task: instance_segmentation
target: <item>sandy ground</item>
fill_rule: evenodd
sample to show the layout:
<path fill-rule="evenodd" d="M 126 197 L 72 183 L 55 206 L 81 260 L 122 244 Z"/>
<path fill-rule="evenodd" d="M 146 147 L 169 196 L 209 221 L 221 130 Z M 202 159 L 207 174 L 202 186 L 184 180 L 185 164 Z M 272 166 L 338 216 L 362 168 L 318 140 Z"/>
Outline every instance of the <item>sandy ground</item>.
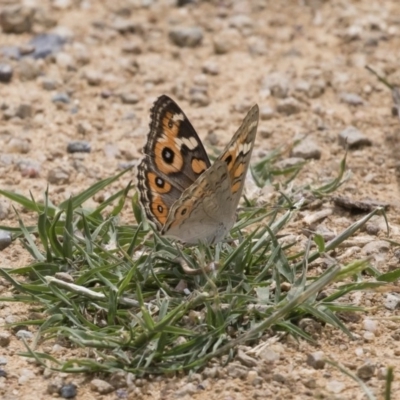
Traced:
<path fill-rule="evenodd" d="M 396 0 L 370 1 L 197 1 L 179 8 L 174 1 L 116 0 L 112 1 L 33 0 L 24 2 L 24 9 L 33 8 L 35 14 L 31 32 L 0 34 L 0 48 L 15 46 L 23 52 L 30 52 L 29 41 L 39 33 L 56 32 L 68 41 L 62 50 L 45 59 L 0 57 L 0 63 L 11 66 L 14 75 L 9 83 L 0 83 L 0 188 L 40 198 L 49 183 L 50 198 L 57 203 L 140 159 L 148 128 L 149 109 L 157 96 L 167 93 L 181 105 L 207 147 L 223 148 L 252 104 L 258 103 L 262 112 L 254 160 L 280 145 L 292 143 L 295 138 L 306 136 L 321 158 L 311 159 L 302 174 L 302 179 L 310 182 L 334 176 L 344 152 L 338 140 L 339 133 L 350 126 L 356 127 L 372 145 L 350 150 L 347 163 L 354 176 L 340 191 L 356 200 L 370 199 L 391 204 L 388 213 L 394 240 L 399 240 L 399 188 L 396 173 L 400 157 L 398 142 L 400 121 L 392 116 L 390 91 L 363 67 L 368 64 L 393 83 L 400 85 L 400 3 Z M 65 381 L 77 383 L 79 399 L 151 398 L 236 399 L 266 398 L 281 399 L 323 398 L 328 399 L 363 399 L 363 393 L 357 384 L 333 367 L 315 369 L 306 364 L 307 354 L 320 350 L 354 372 L 363 365 L 373 365 L 374 371 L 367 384 L 379 399 L 383 396 L 382 367 L 395 366 L 394 398 L 400 398 L 400 384 L 396 373 L 400 366 L 398 311 L 384 308 L 388 293 L 355 294 L 350 301 L 367 307 L 369 312 L 346 324 L 357 339 L 353 340 L 331 327 L 324 327 L 318 336 L 318 346 L 283 339 L 269 346 L 274 358 L 260 365 L 256 373 L 238 377 L 234 368 L 226 368 L 215 374 L 176 378 L 151 377 L 134 383 L 129 390 L 100 395 L 91 382 L 94 377 L 60 375 Z M 61 377 L 40 369 L 17 354 L 24 349 L 21 341 L 12 333 L 10 342 L 0 349 L 6 378 L 0 376 L 0 396 L 4 399 L 53 399 L 59 396 L 47 392 L 48 385 Z M 373 228 L 359 234 L 365 241 L 343 250 L 345 260 L 364 257 L 368 252 L 363 246 L 368 242 L 378 242 L 384 235 L 377 219 Z M 0 252 L 0 266 L 15 267 L 26 265 L 31 258 L 17 242 Z M 397 267 L 396 246 L 380 246 L 372 258 L 373 266 L 383 271 Z M 339 232 L 357 218 L 343 211 L 328 217 L 324 223 L 331 232 Z M 0 307 L 0 326 L 10 315 L 26 319 L 30 311 L 27 306 L 1 302 Z M 1 225 L 16 225 L 16 217 L 9 202 L 1 200 Z M 170 40 L 170 31 L 189 27 L 189 46 L 182 47 Z M 77 140 L 88 141 L 91 153 L 67 154 L 67 144 Z M 133 172 L 110 187 L 106 196 L 136 178 Z M 0 279 L 0 297 L 9 295 L 9 288 Z M 53 101 L 60 94 L 69 98 L 68 104 Z M 126 214 L 123 222 L 133 222 L 133 215 Z M 2 0 L 0 9 L 15 2 Z M 67 359 L 69 350 L 63 347 L 61 355 Z M 185 32 L 177 31 L 179 41 Z M 301 228 L 301 214 L 296 226 Z M 26 213 L 25 223 L 32 222 Z"/>

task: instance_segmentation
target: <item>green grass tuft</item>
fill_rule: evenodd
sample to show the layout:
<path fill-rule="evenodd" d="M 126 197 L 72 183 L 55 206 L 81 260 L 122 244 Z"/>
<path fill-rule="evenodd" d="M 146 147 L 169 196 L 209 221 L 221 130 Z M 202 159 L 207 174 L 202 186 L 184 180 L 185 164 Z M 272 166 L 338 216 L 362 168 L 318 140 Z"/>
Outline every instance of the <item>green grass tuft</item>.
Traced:
<path fill-rule="evenodd" d="M 347 265 L 335 264 L 318 276 L 309 273 L 309 264 L 334 249 L 358 230 L 379 210 L 370 213 L 327 243 L 318 235 L 310 239 L 305 250 L 294 252 L 295 243 L 283 245 L 279 239 L 279 234 L 311 197 L 322 198 L 332 192 L 348 178 L 343 159 L 338 176 L 318 187 L 296 187 L 292 184 L 303 164 L 281 171 L 273 170 L 273 162 L 279 157 L 279 152 L 253 166 L 253 175 L 258 185 L 272 184 L 281 191 L 274 205 L 257 206 L 253 200 L 247 199 L 231 232 L 232 239 L 211 247 L 203 245 L 186 247 L 158 235 L 143 217 L 136 194 L 132 199 L 132 209 L 138 225 L 126 226 L 119 224 L 119 215 L 127 200 L 131 185 L 112 196 L 95 210 L 84 209 L 84 202 L 119 178 L 124 172 L 100 182 L 57 206 L 51 203 L 46 192 L 43 204 L 37 203 L 34 199 L 4 191 L 0 193 L 14 202 L 37 214 L 37 225 L 27 227 L 17 213 L 19 228 L 0 227 L 13 233 L 13 238 L 21 241 L 34 260 L 30 265 L 16 269 L 0 268 L 0 275 L 12 284 L 15 290 L 13 297 L 0 300 L 27 302 L 44 314 L 44 318 L 27 322 L 39 327 L 34 341 L 23 354 L 50 368 L 68 372 L 109 372 L 123 370 L 135 373 L 165 373 L 203 368 L 211 358 L 232 353 L 240 343 L 255 343 L 267 332 L 282 331 L 307 340 L 314 340 L 296 324 L 307 315 L 331 325 L 350 336 L 352 335 L 337 315 L 339 311 L 360 311 L 340 298 L 352 291 L 386 285 L 393 277 L 387 274 L 373 283 L 363 282 L 360 273 L 369 267 L 368 260 L 355 261 Z M 66 339 L 71 345 L 82 349 L 81 357 L 65 361 L 36 350 L 42 342 Z M 178 283 L 186 281 L 187 290 L 177 290 Z M 327 296 L 318 296 L 327 287 Z"/>

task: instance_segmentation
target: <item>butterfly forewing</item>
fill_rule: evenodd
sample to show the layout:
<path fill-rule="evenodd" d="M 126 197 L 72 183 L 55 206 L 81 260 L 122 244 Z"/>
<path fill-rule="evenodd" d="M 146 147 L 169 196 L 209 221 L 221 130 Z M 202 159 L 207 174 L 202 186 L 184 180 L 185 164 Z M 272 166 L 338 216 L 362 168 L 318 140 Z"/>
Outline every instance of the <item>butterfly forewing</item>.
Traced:
<path fill-rule="evenodd" d="M 228 169 L 231 182 L 231 190 L 235 205 L 236 208 L 243 190 L 245 179 L 250 163 L 251 156 L 254 145 L 259 119 L 259 110 L 258 105 L 254 105 L 246 116 L 241 125 L 218 159 L 226 162 Z"/>
<path fill-rule="evenodd" d="M 190 122 L 177 104 L 167 96 L 163 95 L 156 100 L 151 111 L 150 131 L 144 150 L 144 157 L 138 168 L 138 185 L 141 203 L 144 207 L 147 217 L 156 224 L 159 229 L 164 225 L 172 204 L 179 199 L 183 191 L 192 184 L 204 171 L 210 167 L 210 162 L 203 146 L 198 136 Z"/>

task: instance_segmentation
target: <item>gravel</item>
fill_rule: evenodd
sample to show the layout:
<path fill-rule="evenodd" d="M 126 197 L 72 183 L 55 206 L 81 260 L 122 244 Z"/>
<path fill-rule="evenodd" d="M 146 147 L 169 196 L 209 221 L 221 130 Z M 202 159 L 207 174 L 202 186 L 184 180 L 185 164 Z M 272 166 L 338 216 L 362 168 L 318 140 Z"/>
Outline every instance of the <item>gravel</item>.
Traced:
<path fill-rule="evenodd" d="M 177 27 L 169 30 L 169 37 L 172 43 L 180 47 L 188 47 L 192 48 L 198 46 L 202 43 L 203 37 L 204 37 L 202 28 L 198 27 Z"/>
<path fill-rule="evenodd" d="M 0 63 L 0 82 L 5 83 L 10 83 L 13 75 L 13 68 L 10 64 Z"/>

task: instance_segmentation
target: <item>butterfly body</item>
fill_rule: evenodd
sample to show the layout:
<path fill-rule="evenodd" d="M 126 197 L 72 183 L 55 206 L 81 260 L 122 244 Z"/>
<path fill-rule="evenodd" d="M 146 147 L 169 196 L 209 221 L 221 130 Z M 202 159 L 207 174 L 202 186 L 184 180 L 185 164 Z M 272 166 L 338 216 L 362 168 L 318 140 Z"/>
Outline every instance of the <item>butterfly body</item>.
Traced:
<path fill-rule="evenodd" d="M 256 105 L 251 109 L 230 142 L 215 162 L 211 164 L 199 137 L 184 113 L 172 99 L 164 95 L 157 99 L 151 111 L 150 132 L 144 150 L 144 157 L 138 167 L 138 186 L 141 202 L 148 219 L 153 222 L 162 234 L 175 238 L 189 244 L 195 244 L 201 241 L 212 244 L 222 240 L 234 224 L 236 217 L 236 209 L 241 195 L 253 148 L 258 124 L 258 106 Z"/>

